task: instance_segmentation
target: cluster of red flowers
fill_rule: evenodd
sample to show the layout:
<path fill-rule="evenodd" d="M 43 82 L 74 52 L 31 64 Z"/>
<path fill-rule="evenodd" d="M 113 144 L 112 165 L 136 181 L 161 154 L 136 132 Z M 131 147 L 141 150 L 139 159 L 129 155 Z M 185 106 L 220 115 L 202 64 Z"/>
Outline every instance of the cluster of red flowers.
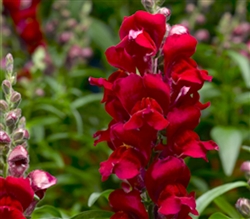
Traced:
<path fill-rule="evenodd" d="M 107 48 L 106 55 L 108 62 L 119 70 L 113 73 L 107 80 L 103 78 L 89 78 L 90 83 L 104 88 L 104 96 L 102 101 L 105 105 L 105 109 L 112 119 L 107 130 L 97 132 L 93 137 L 97 138 L 94 145 L 105 140 L 113 151 L 108 160 L 101 163 L 100 172 L 104 181 L 113 173 L 123 181 L 122 185 L 123 189 L 113 191 L 109 197 L 110 204 L 116 212 L 111 219 L 126 218 L 133 218 L 144 219 L 149 218 L 149 214 L 153 214 L 155 218 L 167 218 L 185 219 L 190 218 L 189 213 L 197 215 L 194 193 L 188 194 L 186 189 L 190 179 L 190 172 L 183 159 L 187 157 L 200 158 L 207 160 L 205 152 L 219 148 L 213 141 L 201 141 L 199 137 L 194 131 L 199 122 L 202 110 L 207 108 L 209 104 L 202 104 L 199 100 L 198 90 L 202 88 L 204 82 L 212 79 L 205 70 L 200 70 L 195 61 L 190 58 L 194 53 L 197 42 L 189 33 L 187 29 L 180 25 L 169 26 L 166 22 L 166 17 L 162 14 L 152 14 L 142 11 L 137 11 L 133 16 L 125 17 L 119 31 L 121 41 L 118 45 Z M 151 213 L 146 207 L 149 197 L 154 204 Z"/>
<path fill-rule="evenodd" d="M 40 23 L 37 16 L 37 12 L 38 6 L 41 0 L 3 0 L 3 4 L 6 9 L 7 9 L 11 16 L 15 26 L 15 28 L 20 37 L 26 45 L 29 52 L 29 53 L 33 53 L 35 49 L 39 46 L 45 46 L 46 44 L 40 27 Z"/>

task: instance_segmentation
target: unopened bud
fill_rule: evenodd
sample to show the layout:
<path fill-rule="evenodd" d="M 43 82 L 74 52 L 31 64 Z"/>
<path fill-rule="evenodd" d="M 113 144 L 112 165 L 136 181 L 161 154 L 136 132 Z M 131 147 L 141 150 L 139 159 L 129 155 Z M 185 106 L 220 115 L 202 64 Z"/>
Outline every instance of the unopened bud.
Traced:
<path fill-rule="evenodd" d="M 11 140 L 7 133 L 3 131 L 0 131 L 0 149 L 4 148 L 9 146 L 11 142 Z"/>
<path fill-rule="evenodd" d="M 196 31 L 194 35 L 197 40 L 201 42 L 206 42 L 208 41 L 210 37 L 210 32 L 209 34 L 208 30 L 204 29 L 200 29 Z"/>
<path fill-rule="evenodd" d="M 169 34 L 170 36 L 176 34 L 180 35 L 189 33 L 188 29 L 184 26 L 182 25 L 177 25 L 179 24 L 175 25 L 172 26 Z"/>
<path fill-rule="evenodd" d="M 19 128 L 15 130 L 13 134 L 13 139 L 16 145 L 18 144 L 22 144 L 29 139 L 30 136 L 28 131 L 27 130 L 22 128 Z"/>
<path fill-rule="evenodd" d="M 237 209 L 242 215 L 246 217 L 250 217 L 250 200 L 249 200 L 245 198 L 240 198 L 239 200 L 238 198 L 236 205 L 235 205 Z"/>
<path fill-rule="evenodd" d="M 241 171 L 245 173 L 245 178 L 246 176 L 247 180 L 250 180 L 250 161 L 246 161 L 242 163 L 241 168 L 240 166 Z"/>
<path fill-rule="evenodd" d="M 167 7 L 163 7 L 159 9 L 157 13 L 162 14 L 163 14 L 166 18 L 168 21 L 171 15 L 171 13 L 170 9 L 166 8 Z"/>
<path fill-rule="evenodd" d="M 0 100 L 0 112 L 6 112 L 8 109 L 8 105 L 6 101 L 2 100 Z"/>
<path fill-rule="evenodd" d="M 72 33 L 68 31 L 66 31 L 62 33 L 59 37 L 59 42 L 62 43 L 67 43 L 72 37 Z"/>
<path fill-rule="evenodd" d="M 12 87 L 11 84 L 12 83 L 8 80 L 4 80 L 2 83 L 2 87 L 3 91 L 5 94 L 9 94 Z"/>
<path fill-rule="evenodd" d="M 19 121 L 18 128 L 23 128 L 24 129 L 26 125 L 26 121 L 25 117 L 21 117 L 21 119 Z"/>
<path fill-rule="evenodd" d="M 143 5 L 146 10 L 151 11 L 154 6 L 155 2 L 154 0 L 141 0 L 142 5 Z"/>
<path fill-rule="evenodd" d="M 11 126 L 15 125 L 19 119 L 21 115 L 21 111 L 20 109 L 17 109 L 10 111 L 6 116 L 5 122 L 6 126 L 10 127 Z"/>
<path fill-rule="evenodd" d="M 21 101 L 21 94 L 15 91 L 13 91 L 11 95 L 10 101 L 16 106 L 14 107 L 17 107 Z"/>
<path fill-rule="evenodd" d="M 21 145 L 18 145 L 12 150 L 8 158 L 9 170 L 10 175 L 15 177 L 19 177 L 23 176 L 28 167 L 29 162 L 29 158 L 27 150 Z"/>
<path fill-rule="evenodd" d="M 6 69 L 7 73 L 11 75 L 13 71 L 13 62 L 14 64 L 13 56 L 9 53 L 8 55 L 7 53 L 6 60 Z"/>

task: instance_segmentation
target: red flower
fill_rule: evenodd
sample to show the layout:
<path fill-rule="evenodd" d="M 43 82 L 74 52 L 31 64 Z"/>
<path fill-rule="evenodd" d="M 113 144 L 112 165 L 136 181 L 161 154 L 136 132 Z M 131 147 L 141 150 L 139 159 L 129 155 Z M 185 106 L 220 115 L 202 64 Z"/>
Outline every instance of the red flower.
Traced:
<path fill-rule="evenodd" d="M 188 209 L 187 215 L 190 212 L 196 214 L 198 213 L 195 209 L 195 200 L 192 192 L 189 196 L 185 189 L 189 183 L 190 177 L 190 173 L 188 169 L 183 160 L 170 156 L 163 159 L 158 159 L 147 169 L 145 180 L 146 188 L 150 197 L 154 203 L 159 207 L 158 212 L 165 215 L 169 216 L 177 214 L 186 211 Z"/>
<path fill-rule="evenodd" d="M 108 48 L 106 52 L 106 56 L 109 63 L 115 67 L 120 68 L 129 72 L 136 72 L 136 68 L 139 69 L 140 73 L 143 74 L 147 71 L 151 70 L 152 62 L 152 57 L 156 55 L 163 39 L 165 32 L 165 19 L 164 15 L 158 14 L 153 15 L 147 12 L 141 11 L 137 11 L 135 14 L 129 17 L 125 17 L 120 29 L 119 33 L 121 41 L 118 45 Z"/>
<path fill-rule="evenodd" d="M 138 191 L 134 190 L 131 191 L 127 193 L 122 190 L 123 189 L 119 189 L 112 192 L 109 197 L 109 201 L 111 206 L 114 210 L 116 213 L 110 218 L 113 219 L 148 219 L 148 215 L 142 202 L 141 201 L 140 193 Z"/>
<path fill-rule="evenodd" d="M 25 219 L 24 215 L 23 217 L 23 212 L 27 209 L 33 200 L 34 194 L 29 179 L 19 178 L 8 176 L 6 179 L 1 177 L 0 178 L 0 218 L 17 219 Z"/>
<path fill-rule="evenodd" d="M 139 171 L 142 165 L 142 158 L 140 152 L 139 152 L 132 147 L 130 146 L 120 146 L 111 154 L 108 160 L 101 163 L 100 166 L 100 172 L 102 176 L 103 181 L 107 179 L 112 173 L 116 174 L 118 178 L 123 179 L 127 179 L 132 178 L 139 174 Z"/>
<path fill-rule="evenodd" d="M 38 6 L 41 0 L 29 0 L 31 1 L 17 0 L 14 1 L 10 0 L 4 0 L 3 3 L 9 12 L 14 22 L 16 29 L 17 33 L 19 34 L 21 38 L 27 46 L 29 53 L 33 53 L 35 49 L 39 46 L 45 46 L 46 44 L 40 27 L 40 23 L 37 18 L 37 12 Z"/>

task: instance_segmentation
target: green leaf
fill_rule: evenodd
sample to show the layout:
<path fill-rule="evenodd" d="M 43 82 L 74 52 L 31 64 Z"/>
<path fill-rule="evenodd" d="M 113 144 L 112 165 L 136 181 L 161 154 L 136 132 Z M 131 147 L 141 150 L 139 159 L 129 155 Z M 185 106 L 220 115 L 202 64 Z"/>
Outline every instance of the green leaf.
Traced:
<path fill-rule="evenodd" d="M 92 18 L 91 19 L 91 28 L 89 28 L 88 33 L 90 37 L 97 46 L 104 51 L 109 47 L 113 45 L 114 43 L 114 38 L 111 33 L 110 28 L 103 22 L 98 19 Z M 101 39 L 100 36 L 100 32 L 101 34 Z"/>
<path fill-rule="evenodd" d="M 41 104 L 39 105 L 38 105 L 34 108 L 37 110 L 39 109 L 47 111 L 51 113 L 53 113 L 60 117 L 60 118 L 64 118 L 65 116 L 65 114 L 61 111 L 55 107 L 51 105 L 47 104 Z"/>
<path fill-rule="evenodd" d="M 250 104 L 250 90 L 249 92 L 245 92 L 237 95 L 235 99 L 236 102 L 242 104 Z"/>
<path fill-rule="evenodd" d="M 205 192 L 209 190 L 207 182 L 203 179 L 195 176 L 192 176 L 190 180 L 191 185 L 192 184 L 198 189 L 202 192 Z"/>
<path fill-rule="evenodd" d="M 228 55 L 233 59 L 231 60 L 234 60 L 239 67 L 241 71 L 242 75 L 243 78 L 248 89 L 249 87 L 250 89 L 250 63 L 248 59 L 244 56 L 234 51 L 228 51 Z"/>
<path fill-rule="evenodd" d="M 237 158 L 239 153 L 243 138 L 241 132 L 237 129 L 234 127 L 229 127 L 215 126 L 211 131 L 211 135 L 213 139 L 219 146 L 219 154 L 225 174 L 229 176 L 232 174 Z"/>
<path fill-rule="evenodd" d="M 35 126 L 40 126 L 51 125 L 51 124 L 59 122 L 61 120 L 57 117 L 53 116 L 46 116 L 48 117 L 40 116 L 42 117 L 37 117 L 29 121 L 31 122 L 28 122 L 27 120 L 27 127 L 29 128 Z"/>
<path fill-rule="evenodd" d="M 250 146 L 244 145 L 243 144 L 242 149 L 250 153 Z"/>
<path fill-rule="evenodd" d="M 32 217 L 30 218 L 34 219 L 51 218 L 58 218 L 56 219 L 62 218 L 61 212 L 56 208 L 53 206 L 48 205 L 44 205 L 41 207 L 36 208 L 34 212 L 32 213 Z"/>
<path fill-rule="evenodd" d="M 199 214 L 203 214 L 202 213 L 205 209 L 214 199 L 232 189 L 239 187 L 248 186 L 247 182 L 239 181 L 238 182 L 230 183 L 219 186 L 205 193 L 196 200 L 197 208 L 197 212 L 198 210 Z M 200 217 L 198 216 L 193 216 L 193 219 L 197 219 Z"/>
<path fill-rule="evenodd" d="M 113 212 L 97 210 L 89 210 L 91 211 L 86 211 L 74 216 L 71 218 L 69 219 L 109 219 L 113 214 Z"/>
<path fill-rule="evenodd" d="M 94 101 L 99 101 L 103 98 L 103 94 L 101 93 L 97 93 L 99 94 L 90 94 L 86 95 L 83 97 L 77 99 L 71 103 L 72 110 L 73 109 L 74 109 L 85 106 L 87 104 Z"/>
<path fill-rule="evenodd" d="M 103 196 L 108 199 L 109 194 L 113 191 L 115 190 L 109 189 L 107 190 L 106 190 L 102 192 L 98 193 L 100 192 L 95 192 L 91 194 L 88 200 L 88 206 L 90 207 L 96 202 L 99 197 Z"/>
<path fill-rule="evenodd" d="M 82 118 L 80 114 L 77 110 L 72 110 L 72 112 L 74 116 L 76 123 L 77 129 L 77 133 L 81 135 L 83 132 L 83 125 Z"/>
<path fill-rule="evenodd" d="M 219 212 L 217 212 L 215 213 L 208 218 L 211 219 L 232 219 L 223 214 Z"/>
<path fill-rule="evenodd" d="M 214 203 L 225 213 L 231 217 L 234 218 L 239 218 L 242 216 L 236 211 L 235 207 L 234 207 L 223 197 L 221 196 L 214 199 Z"/>

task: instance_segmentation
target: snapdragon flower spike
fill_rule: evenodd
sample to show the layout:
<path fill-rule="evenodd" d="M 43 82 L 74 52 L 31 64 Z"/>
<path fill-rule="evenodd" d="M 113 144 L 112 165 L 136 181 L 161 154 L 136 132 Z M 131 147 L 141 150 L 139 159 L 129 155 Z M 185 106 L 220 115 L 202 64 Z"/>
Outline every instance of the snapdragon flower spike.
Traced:
<path fill-rule="evenodd" d="M 191 214 L 198 215 L 196 208 L 194 193 L 188 193 L 186 189 L 190 179 L 190 173 L 182 158 L 189 157 L 206 159 L 206 153 L 210 150 L 217 150 L 218 146 L 212 141 L 201 141 L 199 137 L 194 131 L 200 121 L 201 111 L 208 107 L 210 103 L 201 104 L 198 92 L 206 81 L 211 81 L 212 77 L 205 70 L 199 69 L 196 63 L 191 57 L 195 51 L 197 42 L 195 38 L 190 35 L 187 29 L 181 25 L 171 26 L 165 23 L 171 12 L 167 9 L 164 17 L 164 9 L 157 8 L 158 12 L 163 14 L 152 14 L 140 11 L 129 17 L 124 18 L 119 33 L 121 41 L 118 45 L 108 48 L 105 54 L 109 63 L 119 69 L 110 76 L 107 80 L 103 78 L 89 78 L 91 84 L 104 88 L 104 96 L 102 101 L 105 105 L 105 109 L 112 118 L 107 130 L 98 131 L 95 135 L 95 145 L 100 142 L 106 141 L 113 152 L 107 161 L 102 162 L 100 172 L 104 181 L 113 173 L 126 182 L 126 189 L 129 184 L 134 192 L 141 194 L 146 191 L 154 204 L 155 218 L 164 218 L 189 219 Z M 147 218 L 148 216 L 137 214 L 133 215 L 132 204 L 124 201 L 123 206 L 114 207 L 115 213 L 114 218 Z M 111 206 L 117 206 L 112 195 L 110 199 Z M 127 195 L 121 190 L 117 195 L 126 196 L 130 193 L 127 189 Z M 136 195 L 136 202 L 141 199 Z"/>
<path fill-rule="evenodd" d="M 9 176 L 6 178 L 0 177 L 0 218 L 11 219 L 17 218 L 20 219 L 25 219 L 23 212 L 28 208 L 31 203 L 33 199 L 34 193 L 33 189 L 31 187 L 29 179 L 20 178 L 16 178 L 11 176 Z"/>

